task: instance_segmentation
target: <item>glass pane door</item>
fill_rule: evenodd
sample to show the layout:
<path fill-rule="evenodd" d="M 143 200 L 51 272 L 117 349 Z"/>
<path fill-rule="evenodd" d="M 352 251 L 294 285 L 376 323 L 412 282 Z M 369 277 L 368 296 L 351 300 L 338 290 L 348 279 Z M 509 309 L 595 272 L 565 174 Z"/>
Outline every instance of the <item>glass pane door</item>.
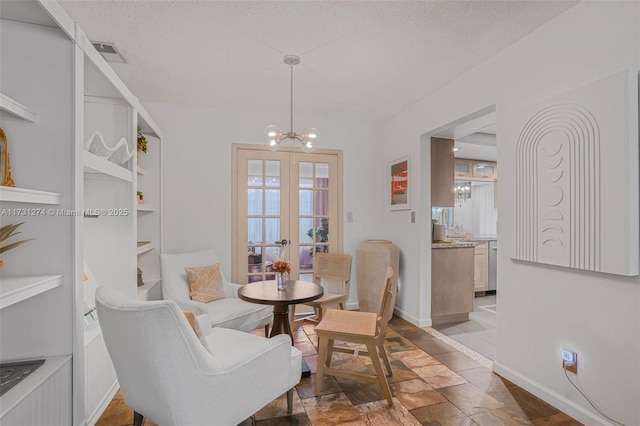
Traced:
<path fill-rule="evenodd" d="M 237 209 L 233 213 L 237 215 L 236 248 L 234 263 L 234 282 L 243 283 L 275 279 L 272 265 L 277 256 L 284 254 L 285 259 L 291 263 L 290 278 L 313 281 L 313 259 L 316 252 L 339 252 L 341 227 L 339 209 L 338 155 L 328 154 L 303 154 L 292 152 L 273 152 L 261 150 L 240 149 L 237 156 Z M 286 241 L 286 245 L 281 244 L 282 240 Z"/>

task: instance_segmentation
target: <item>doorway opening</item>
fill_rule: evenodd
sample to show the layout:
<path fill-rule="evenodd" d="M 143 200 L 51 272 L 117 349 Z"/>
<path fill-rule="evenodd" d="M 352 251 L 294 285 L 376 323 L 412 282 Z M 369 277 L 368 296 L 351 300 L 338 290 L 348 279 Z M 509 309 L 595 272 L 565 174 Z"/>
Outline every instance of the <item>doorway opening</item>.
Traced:
<path fill-rule="evenodd" d="M 497 136 L 495 107 L 458 120 L 431 133 L 431 143 L 436 144 L 442 141 L 453 141 L 453 181 L 449 178 L 448 183 L 453 185 L 453 203 L 434 204 L 434 195 L 443 190 L 434 187 L 432 162 L 432 195 L 431 216 L 434 232 L 437 231 L 438 242 L 454 245 L 469 242 L 473 243 L 473 256 L 468 255 L 471 249 L 467 249 L 467 254 L 460 258 L 466 265 L 458 265 L 473 271 L 473 306 L 466 319 L 456 315 L 444 316 L 434 323 L 432 329 L 456 341 L 491 360 L 495 360 L 496 354 L 498 296 L 497 256 L 498 244 L 498 201 L 497 184 L 499 165 L 497 161 Z M 446 294 L 433 295 L 435 278 L 432 273 L 432 318 L 443 310 L 433 304 L 446 303 Z M 442 244 L 432 245 L 432 271 L 441 270 L 434 262 L 439 262 L 442 256 L 435 256 L 435 252 Z"/>

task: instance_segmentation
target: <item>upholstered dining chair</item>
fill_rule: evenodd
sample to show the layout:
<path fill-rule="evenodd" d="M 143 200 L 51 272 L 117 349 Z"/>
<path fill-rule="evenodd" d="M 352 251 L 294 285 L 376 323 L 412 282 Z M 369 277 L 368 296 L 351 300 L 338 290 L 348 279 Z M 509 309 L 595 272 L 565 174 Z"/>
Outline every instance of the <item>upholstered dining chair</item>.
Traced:
<path fill-rule="evenodd" d="M 396 288 L 392 288 L 391 279 L 393 275 L 392 267 L 388 267 L 386 273 L 379 313 L 340 310 L 332 309 L 327 310 L 322 320 L 315 328 L 318 338 L 318 347 L 317 374 L 315 388 L 316 395 L 320 394 L 323 379 L 324 375 L 341 376 L 379 384 L 389 405 L 393 405 L 392 395 L 380 360 L 381 356 L 390 377 L 392 372 L 388 357 L 383 346 L 388 322 L 392 317 Z M 365 355 L 371 358 L 376 375 L 369 375 L 331 367 L 332 352 L 355 353 L 355 349 L 333 346 L 336 340 L 353 343 L 366 346 L 367 351 L 358 351 L 359 355 Z"/>
<path fill-rule="evenodd" d="M 351 270 L 352 257 L 348 254 L 343 254 L 316 252 L 314 256 L 313 272 L 314 276 L 314 282 L 319 285 L 326 283 L 327 287 L 324 294 L 321 298 L 306 304 L 314 308 L 314 315 L 308 316 L 297 321 L 310 321 L 316 323 L 320 322 L 324 311 L 328 305 L 337 305 L 343 310 L 347 309 L 345 305 L 349 295 L 349 285 Z M 290 309 L 292 328 L 296 321 L 295 316 L 295 305 L 292 305 Z"/>
<path fill-rule="evenodd" d="M 142 425 L 144 416 L 161 425 L 236 425 L 251 416 L 271 401 L 286 392 L 291 414 L 293 388 L 301 379 L 301 352 L 292 346 L 289 336 L 281 335 L 270 339 L 239 331 L 222 328 L 211 328 L 200 340 L 175 302 L 170 300 L 140 301 L 130 298 L 107 286 L 99 286 L 96 292 L 96 307 L 106 346 L 112 361 L 126 402 L 134 411 L 134 425 Z"/>
<path fill-rule="evenodd" d="M 188 282 L 185 267 L 198 267 L 219 264 L 218 257 L 213 249 L 199 251 L 173 254 L 164 253 L 160 254 L 161 268 L 161 281 L 163 298 L 174 300 L 181 309 L 192 312 L 196 315 L 206 313 L 211 321 L 211 327 L 218 327 L 229 328 L 247 332 L 251 332 L 259 327 L 265 326 L 265 336 L 268 336 L 268 325 L 273 321 L 273 314 L 270 306 L 251 303 L 239 299 L 237 293 L 241 285 L 229 282 L 222 273 L 222 278 L 225 298 L 206 303 L 198 302 L 190 299 Z"/>

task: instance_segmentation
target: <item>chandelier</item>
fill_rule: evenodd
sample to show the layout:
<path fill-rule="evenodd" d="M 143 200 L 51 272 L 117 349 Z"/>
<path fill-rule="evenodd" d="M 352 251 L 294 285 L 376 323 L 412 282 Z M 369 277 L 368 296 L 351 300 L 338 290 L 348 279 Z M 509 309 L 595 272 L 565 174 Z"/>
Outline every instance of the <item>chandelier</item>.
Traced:
<path fill-rule="evenodd" d="M 293 67 L 300 63 L 300 58 L 295 55 L 286 55 L 284 58 L 284 63 L 290 66 L 291 78 L 291 109 L 290 132 L 284 132 L 274 125 L 267 126 L 264 133 L 268 146 L 271 151 L 279 151 L 281 143 L 288 139 L 299 143 L 303 152 L 308 153 L 313 151 L 317 142 L 318 136 L 318 130 L 314 128 L 310 128 L 299 134 L 293 131 Z"/>
<path fill-rule="evenodd" d="M 471 182 L 467 181 L 468 182 L 460 181 L 455 181 L 454 188 L 454 192 L 455 202 L 460 208 L 467 200 L 471 199 L 471 190 L 472 186 Z"/>

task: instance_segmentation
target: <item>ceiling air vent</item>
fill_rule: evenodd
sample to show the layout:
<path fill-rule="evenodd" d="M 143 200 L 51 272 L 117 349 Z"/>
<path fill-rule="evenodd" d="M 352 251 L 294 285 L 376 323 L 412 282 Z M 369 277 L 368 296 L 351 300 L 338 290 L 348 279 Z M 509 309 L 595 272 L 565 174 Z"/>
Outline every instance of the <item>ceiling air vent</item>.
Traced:
<path fill-rule="evenodd" d="M 127 63 L 124 57 L 120 54 L 118 50 L 113 43 L 99 42 L 92 42 L 92 44 L 95 48 L 103 57 L 107 62 Z"/>

